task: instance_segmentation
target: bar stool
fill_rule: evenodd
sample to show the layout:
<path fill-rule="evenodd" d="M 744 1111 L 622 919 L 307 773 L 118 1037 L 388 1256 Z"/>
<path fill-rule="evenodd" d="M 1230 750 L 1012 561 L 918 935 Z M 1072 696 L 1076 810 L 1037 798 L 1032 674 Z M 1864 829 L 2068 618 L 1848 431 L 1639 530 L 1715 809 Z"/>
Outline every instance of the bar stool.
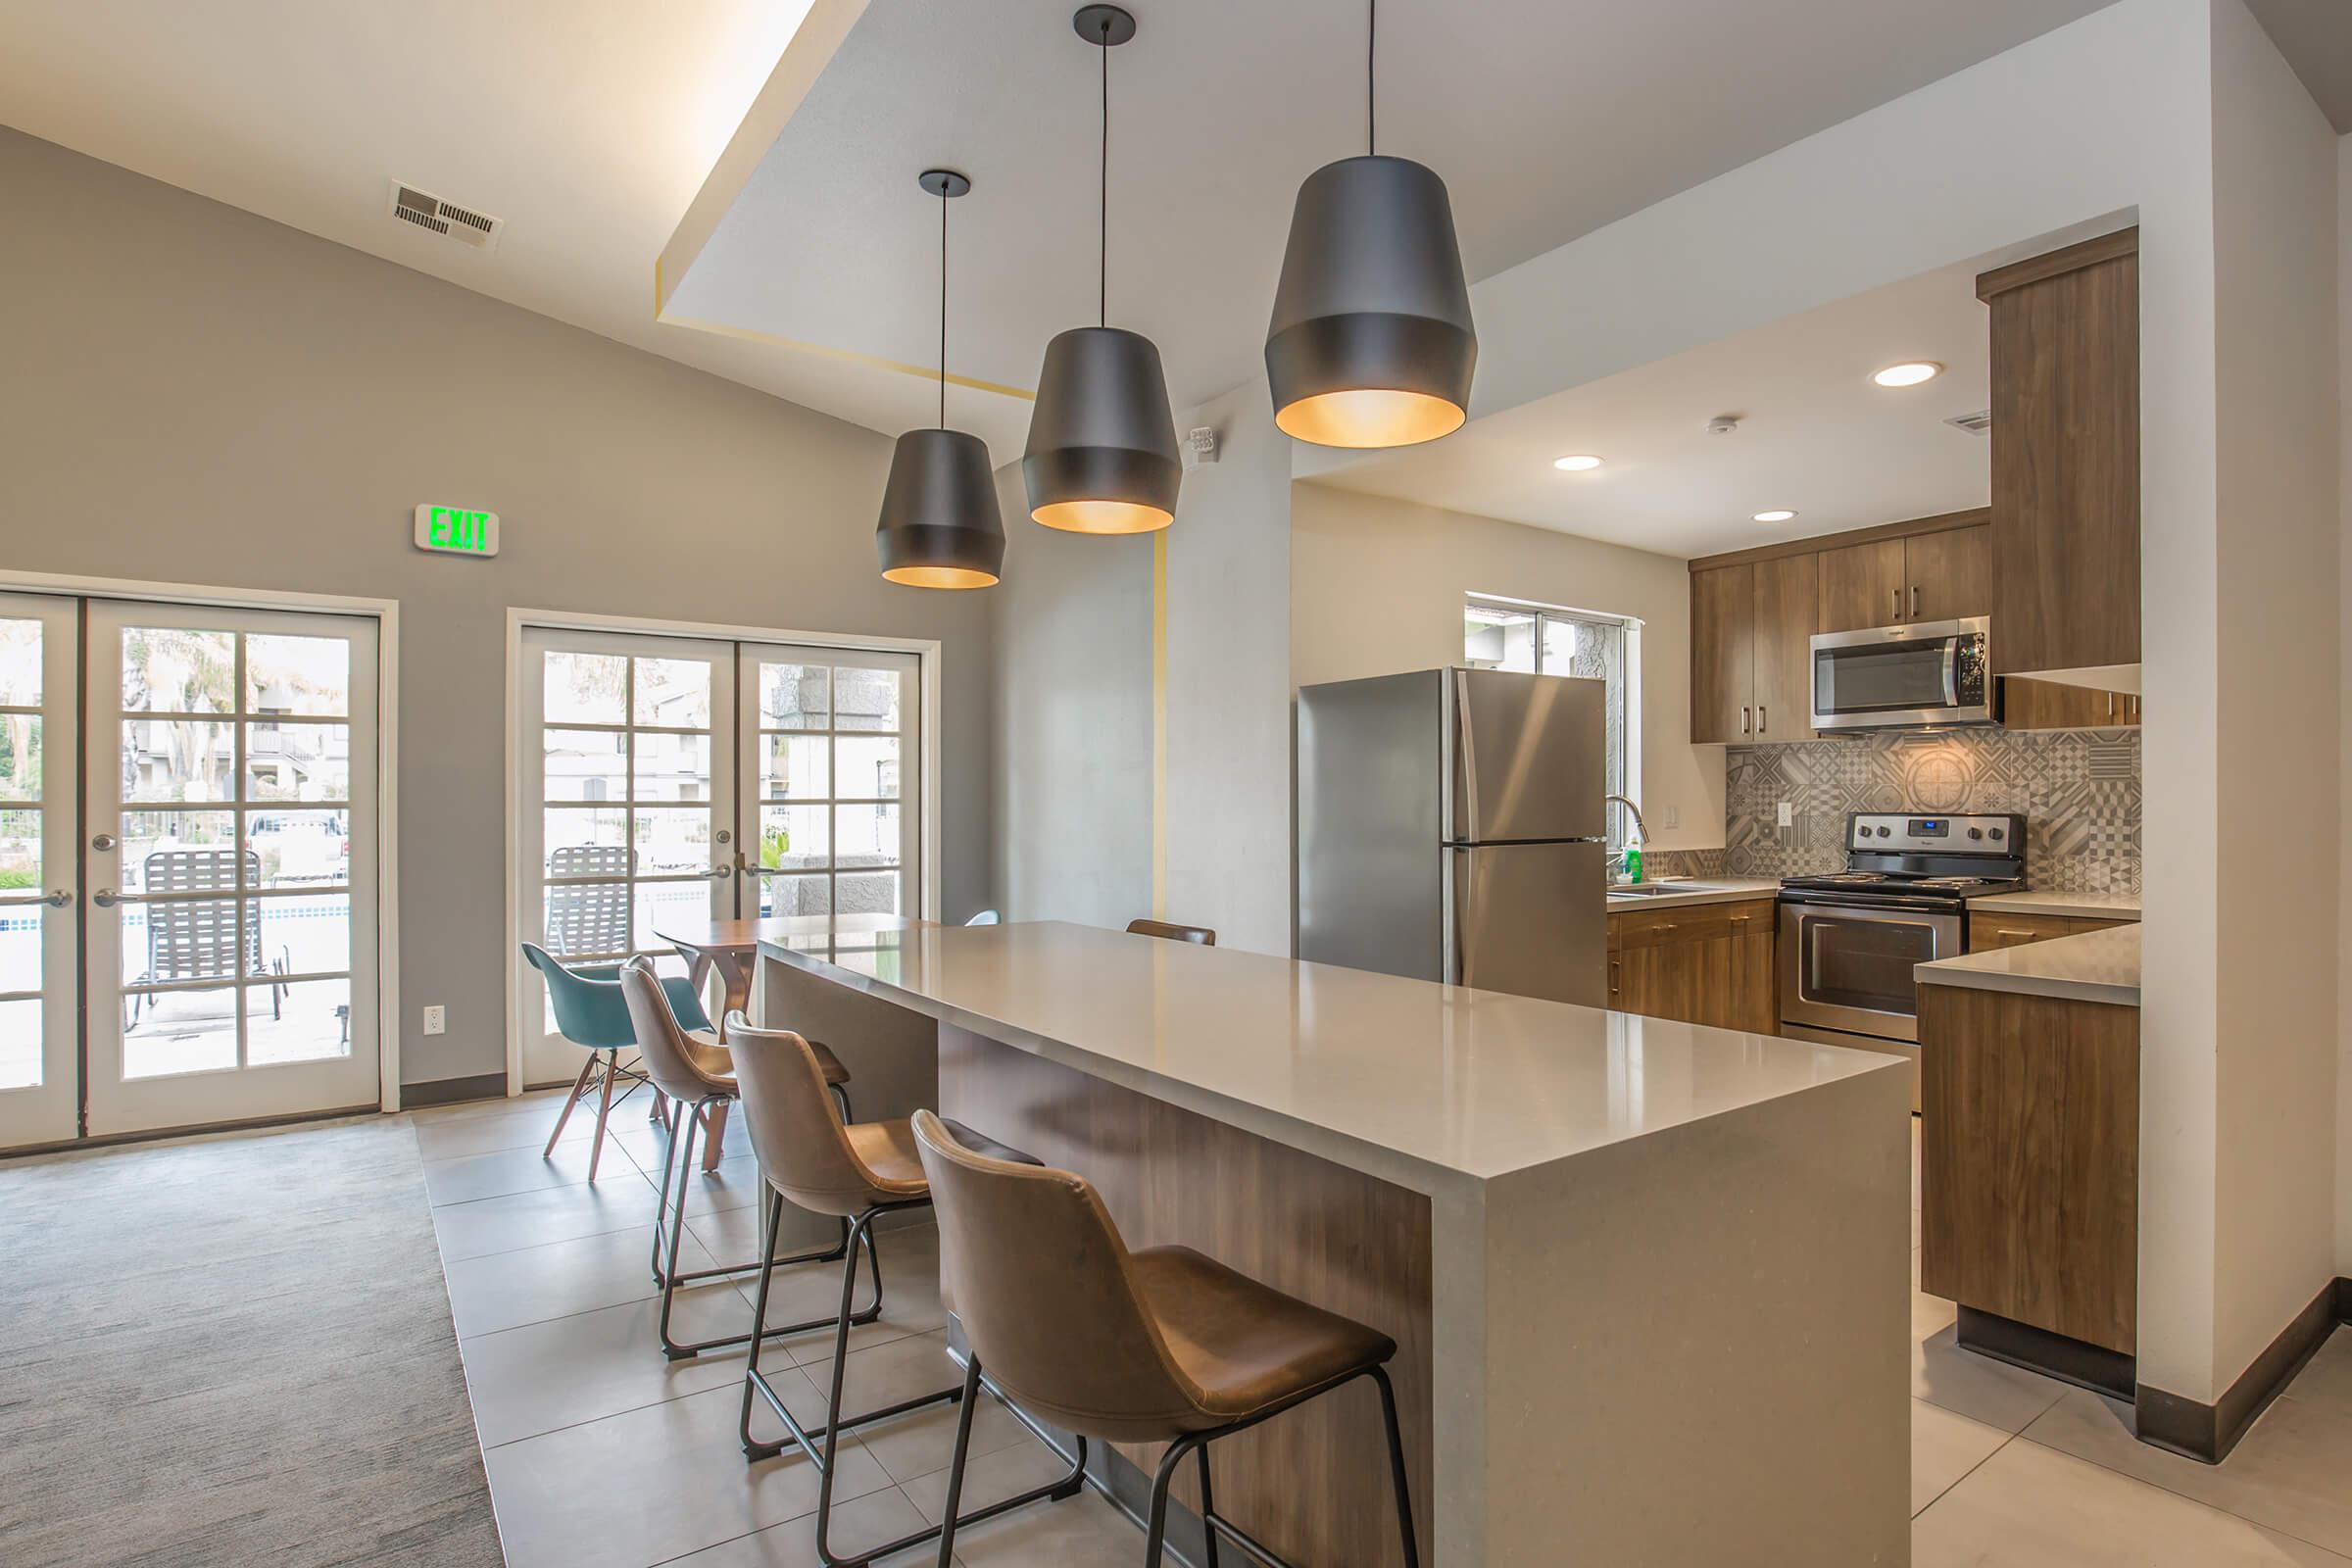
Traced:
<path fill-rule="evenodd" d="M 1197 1457 L 1208 1568 L 1215 1568 L 1219 1532 L 1261 1563 L 1288 1565 L 1213 1509 L 1207 1446 L 1362 1377 L 1374 1380 L 1381 1395 L 1404 1562 L 1417 1568 L 1418 1557 L 1394 1392 L 1384 1367 L 1397 1348 L 1388 1336 L 1260 1284 L 1186 1247 L 1156 1247 L 1130 1253 L 1092 1185 L 1072 1173 L 994 1158 L 925 1110 L 916 1112 L 913 1132 L 939 1215 L 943 1281 L 969 1343 L 964 1402 L 952 1462 L 938 1563 L 951 1564 L 957 1505 L 968 1456 L 971 1390 L 985 1377 L 997 1378 L 1015 1405 L 1074 1432 L 1110 1442 L 1170 1444 L 1153 1480 L 1147 1537 L 1147 1568 L 1161 1568 L 1170 1482 L 1186 1457 Z"/>
<path fill-rule="evenodd" d="M 647 958 L 639 956 L 620 968 L 619 983 L 646 1076 L 676 1105 L 676 1120 L 666 1149 L 653 1242 L 652 1271 L 662 1292 L 657 1330 L 665 1358 L 691 1358 L 706 1350 L 744 1344 L 752 1338 L 751 1332 L 682 1344 L 672 1338 L 669 1327 L 676 1286 L 761 1268 L 763 1289 L 767 1271 L 782 1264 L 838 1260 L 850 1255 L 849 1226 L 843 1222 L 840 1240 L 832 1249 L 777 1259 L 772 1235 L 763 1233 L 757 1261 L 680 1272 L 678 1264 L 696 1128 L 714 1124 L 718 1111 L 738 1096 L 729 1052 L 710 1035 L 684 1030 L 671 1004 L 671 995 Z M 830 1318 L 767 1331 L 771 1338 L 826 1325 Z M 676 1169 L 676 1207 L 670 1212 L 672 1166 Z"/>
<path fill-rule="evenodd" d="M 842 1409 L 850 1326 L 878 1317 L 882 1290 L 872 1226 L 879 1215 L 929 1205 L 930 1192 L 907 1120 L 845 1124 L 825 1095 L 816 1058 L 804 1038 L 792 1032 L 756 1029 L 740 1015 L 727 1020 L 741 1095 L 741 1112 L 769 1189 L 764 1235 L 772 1254 L 786 1200 L 811 1212 L 842 1217 L 851 1223 L 850 1254 L 844 1266 L 839 1313 L 829 1321 L 835 1329 L 825 1424 L 812 1432 L 802 1425 L 759 1369 L 771 1271 L 760 1270 L 738 1431 L 747 1459 L 756 1463 L 796 1444 L 817 1468 L 820 1477 L 815 1539 L 819 1560 L 828 1568 L 855 1568 L 929 1541 L 942 1533 L 935 1525 L 845 1559 L 834 1555 L 828 1540 L 839 1434 L 936 1403 L 961 1401 L 968 1413 L 978 1386 L 972 1379 L 858 1415 Z M 1033 1501 L 1074 1496 L 1084 1484 L 1087 1447 L 1082 1437 L 1066 1476 L 974 1512 L 964 1523 L 989 1518 Z M 764 1445 L 752 1438 L 751 1421 L 755 1393 L 786 1427 L 786 1441 Z M 958 1126 L 956 1135 L 1008 1167 L 1019 1168 L 1029 1157 Z M 868 1312 L 853 1314 L 859 1246 L 872 1271 L 875 1300 Z M 1007 1400 L 1006 1408 L 1044 1442 L 1053 1441 L 1036 1422 Z"/>
<path fill-rule="evenodd" d="M 688 980 L 699 998 L 705 978 L 715 970 L 720 980 L 723 998 L 719 1011 L 718 1044 L 726 1044 L 725 1019 L 739 1011 L 748 1013 L 752 976 L 737 952 L 724 947 L 706 947 L 672 939 L 672 946 L 688 966 Z M 827 1083 L 841 1103 L 845 1120 L 853 1118 L 846 1088 L 853 1076 L 830 1049 L 818 1040 L 808 1041 L 825 1072 Z M 722 1105 L 710 1131 L 704 1168 L 712 1169 L 718 1161 L 725 1112 Z"/>
<path fill-rule="evenodd" d="M 1166 922 L 1153 919 L 1140 918 L 1130 922 L 1126 929 L 1128 933 L 1192 943 L 1196 945 L 1213 946 L 1217 943 L 1214 929 Z"/>

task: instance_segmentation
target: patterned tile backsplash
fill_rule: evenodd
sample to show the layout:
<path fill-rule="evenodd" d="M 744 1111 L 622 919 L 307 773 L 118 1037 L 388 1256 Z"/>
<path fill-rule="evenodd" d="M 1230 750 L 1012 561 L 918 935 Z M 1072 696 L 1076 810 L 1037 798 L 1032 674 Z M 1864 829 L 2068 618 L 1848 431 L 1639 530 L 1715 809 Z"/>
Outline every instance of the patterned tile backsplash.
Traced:
<path fill-rule="evenodd" d="M 1842 866 L 1845 819 L 1849 811 L 2019 812 L 2028 816 L 2029 880 L 2035 889 L 2137 894 L 2141 887 L 2141 745 L 2137 729 L 2043 731 L 1985 729 L 1928 734 L 1898 732 L 1756 748 L 1730 748 L 1727 754 L 1727 847 L 1718 865 L 1704 863 L 1712 852 L 1681 852 L 1670 868 L 1687 874 L 1769 877 L 1834 870 Z M 1777 806 L 1785 800 L 1793 806 L 1793 825 L 1777 827 Z"/>

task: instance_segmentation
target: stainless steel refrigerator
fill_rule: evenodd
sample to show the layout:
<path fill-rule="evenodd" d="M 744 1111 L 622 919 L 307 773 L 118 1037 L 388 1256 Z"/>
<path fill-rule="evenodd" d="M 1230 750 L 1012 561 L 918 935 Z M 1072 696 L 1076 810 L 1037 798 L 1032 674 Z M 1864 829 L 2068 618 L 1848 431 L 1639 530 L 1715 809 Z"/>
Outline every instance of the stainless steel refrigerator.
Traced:
<path fill-rule="evenodd" d="M 1598 1006 L 1606 1005 L 1605 687 L 1601 681 L 1489 670 L 1446 668 L 1300 688 L 1298 710 L 1298 946 L 1303 959 Z"/>

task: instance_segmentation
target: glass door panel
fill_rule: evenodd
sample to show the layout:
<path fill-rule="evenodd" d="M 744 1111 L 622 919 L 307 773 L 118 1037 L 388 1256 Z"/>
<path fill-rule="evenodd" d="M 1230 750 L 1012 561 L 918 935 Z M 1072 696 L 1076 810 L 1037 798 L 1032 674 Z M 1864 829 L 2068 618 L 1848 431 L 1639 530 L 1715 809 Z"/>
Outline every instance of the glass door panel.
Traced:
<path fill-rule="evenodd" d="M 376 982 L 376 628 L 369 619 L 92 601 L 88 618 L 87 829 L 92 889 L 87 932 L 88 1130 L 93 1134 L 143 1131 L 371 1104 L 378 1100 Z"/>
<path fill-rule="evenodd" d="M 667 973 L 685 968 L 660 931 L 735 915 L 732 880 L 736 840 L 735 651 L 732 643 L 531 628 L 525 633 L 520 680 L 521 764 L 518 855 L 522 878 L 518 932 L 567 963 L 607 966 L 646 953 Z M 582 1052 L 556 1033 L 542 979 L 516 953 L 516 991 L 522 1077 L 527 1086 L 570 1083 L 582 1065 Z"/>
<path fill-rule="evenodd" d="M 919 913 L 920 901 L 919 832 L 905 829 L 919 822 L 920 661 L 908 655 L 746 644 L 742 653 L 743 732 L 748 742 L 742 788 L 758 811 L 743 867 L 752 885 L 744 890 L 745 915 L 774 916 L 834 913 Z"/>
<path fill-rule="evenodd" d="M 0 1149 L 66 1141 L 77 1134 L 78 1102 L 76 947 L 81 910 L 77 874 L 77 604 L 71 600 L 0 593 Z"/>

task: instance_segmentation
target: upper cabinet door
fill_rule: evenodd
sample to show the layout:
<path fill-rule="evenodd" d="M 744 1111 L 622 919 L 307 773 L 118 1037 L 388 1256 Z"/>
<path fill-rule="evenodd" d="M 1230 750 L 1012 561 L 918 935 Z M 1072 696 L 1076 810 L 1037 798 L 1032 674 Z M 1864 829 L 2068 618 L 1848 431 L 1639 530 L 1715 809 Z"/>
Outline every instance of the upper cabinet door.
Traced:
<path fill-rule="evenodd" d="M 2137 231 L 2132 228 L 1981 275 L 1977 293 L 1990 307 L 1992 519 L 1994 556 L 1992 656 L 1996 672 L 2009 673 L 2137 663 L 2141 657 Z"/>
<path fill-rule="evenodd" d="M 1748 564 L 1696 570 L 1690 573 L 1691 738 L 1694 743 L 1740 743 L 1753 738 L 1755 567 Z"/>
<path fill-rule="evenodd" d="M 1903 541 L 1906 584 L 1903 606 L 1906 620 L 1938 621 L 1992 614 L 1992 550 L 1990 525 L 1980 525 L 1910 537 Z"/>
<path fill-rule="evenodd" d="M 1825 632 L 1859 630 L 1895 624 L 1909 617 L 1904 540 L 1896 538 L 1824 550 L 1819 555 L 1819 629 Z"/>
<path fill-rule="evenodd" d="M 1753 668 L 1754 737 L 1768 742 L 1811 739 L 1811 638 L 1817 627 L 1821 578 L 1821 557 L 1810 554 L 1762 561 L 1755 564 Z"/>

